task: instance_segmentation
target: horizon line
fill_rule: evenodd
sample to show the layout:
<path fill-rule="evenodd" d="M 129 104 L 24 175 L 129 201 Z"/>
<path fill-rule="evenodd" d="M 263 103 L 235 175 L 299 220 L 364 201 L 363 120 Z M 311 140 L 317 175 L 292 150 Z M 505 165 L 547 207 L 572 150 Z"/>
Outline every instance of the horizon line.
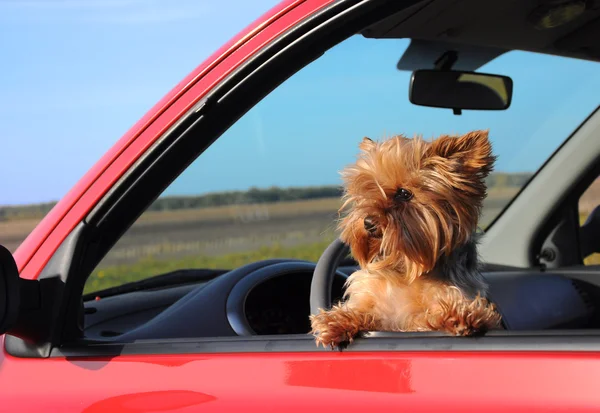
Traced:
<path fill-rule="evenodd" d="M 276 188 L 285 190 L 294 189 L 333 187 L 342 187 L 338 184 L 321 184 L 319 185 L 297 185 L 283 186 L 273 185 L 260 187 L 258 186 L 251 186 L 244 189 L 227 189 L 197 193 L 190 193 L 168 194 L 159 196 L 154 202 L 155 202 L 161 199 L 172 198 L 190 198 L 218 194 L 236 192 L 247 192 L 252 189 L 265 190 Z M 16 208 L 40 206 L 52 204 L 57 204 L 62 198 L 62 197 L 57 200 L 52 200 L 26 203 L 6 204 L 0 204 L 0 210 Z M 499 174 L 508 175 L 532 175 L 536 173 L 524 171 L 520 172 L 504 172 L 499 171 L 490 173 L 490 176 Z"/>

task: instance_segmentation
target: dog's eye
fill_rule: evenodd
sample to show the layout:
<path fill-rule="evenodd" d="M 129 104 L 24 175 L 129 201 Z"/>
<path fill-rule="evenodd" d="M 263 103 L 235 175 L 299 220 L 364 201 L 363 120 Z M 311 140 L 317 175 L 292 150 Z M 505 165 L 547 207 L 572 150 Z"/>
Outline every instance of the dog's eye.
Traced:
<path fill-rule="evenodd" d="M 413 198 L 413 194 L 409 190 L 402 188 L 398 188 L 394 196 L 395 201 L 404 202 L 406 202 Z"/>

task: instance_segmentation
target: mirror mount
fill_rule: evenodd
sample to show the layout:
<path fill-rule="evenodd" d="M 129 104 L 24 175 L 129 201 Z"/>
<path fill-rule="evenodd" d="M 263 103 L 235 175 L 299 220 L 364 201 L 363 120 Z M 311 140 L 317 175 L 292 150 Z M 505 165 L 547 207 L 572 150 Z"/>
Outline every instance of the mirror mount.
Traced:
<path fill-rule="evenodd" d="M 449 50 L 445 52 L 435 61 L 434 66 L 436 70 L 440 70 L 447 71 L 451 70 L 457 61 L 458 59 L 458 53 L 453 50 Z"/>
<path fill-rule="evenodd" d="M 0 335 L 6 334 L 5 344 L 7 344 L 9 336 L 17 337 L 27 343 L 32 344 L 48 341 L 51 334 L 52 318 L 55 313 L 54 308 L 56 299 L 60 294 L 60 289 L 63 284 L 57 277 L 34 280 L 25 279 L 19 277 L 17 265 L 10 251 L 0 244 Z"/>
<path fill-rule="evenodd" d="M 447 71 L 451 71 L 458 59 L 458 53 L 453 50 L 447 50 L 435 61 L 434 66 L 436 70 Z M 452 108 L 453 114 L 457 116 L 462 115 L 462 110 L 459 108 Z"/>
<path fill-rule="evenodd" d="M 63 284 L 58 277 L 53 277 L 36 280 L 19 279 L 20 299 L 20 305 L 16 322 L 6 333 L 12 336 L 17 337 L 30 344 L 45 342 L 50 340 L 55 312 L 55 308 L 56 297 L 60 297 L 60 288 Z"/>
<path fill-rule="evenodd" d="M 20 286 L 22 279 L 19 277 L 17 265 L 10 251 L 0 244 L 0 334 L 3 334 L 15 325 L 17 320 L 21 303 L 21 291 Z"/>

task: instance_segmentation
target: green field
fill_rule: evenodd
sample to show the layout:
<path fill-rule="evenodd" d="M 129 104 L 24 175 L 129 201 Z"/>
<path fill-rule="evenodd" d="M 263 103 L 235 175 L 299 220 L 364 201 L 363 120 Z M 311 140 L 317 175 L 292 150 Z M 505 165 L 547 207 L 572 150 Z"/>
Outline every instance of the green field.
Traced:
<path fill-rule="evenodd" d="M 150 275 L 162 274 L 182 268 L 229 269 L 236 268 L 256 261 L 274 258 L 285 258 L 306 260 L 316 262 L 326 248 L 334 238 L 329 236 L 318 242 L 303 244 L 285 248 L 278 244 L 262 247 L 256 250 L 213 256 L 188 256 L 177 259 L 157 259 L 153 257 L 145 257 L 135 263 L 130 264 L 102 267 L 94 272 L 87 281 L 84 293 L 88 293 L 139 280 L 146 278 Z M 594 254 L 584 260 L 585 265 L 600 265 L 600 254 Z M 580 214 L 581 224 L 587 219 L 587 214 Z"/>
<path fill-rule="evenodd" d="M 262 260 L 271 259 L 275 257 L 306 260 L 316 262 L 326 248 L 334 239 L 330 239 L 325 241 L 285 248 L 278 245 L 261 247 L 260 249 L 243 253 L 235 253 L 212 257 L 202 257 L 190 256 L 173 260 L 158 260 L 151 257 L 142 259 L 135 264 L 107 267 L 97 270 L 89 277 L 84 290 L 84 294 L 147 278 L 149 274 L 154 275 L 162 274 L 184 268 L 221 269 L 231 269 Z"/>
<path fill-rule="evenodd" d="M 232 213 L 231 206 L 201 210 L 157 212 L 148 212 L 129 233 L 124 236 L 88 279 L 85 289 L 87 293 L 183 268 L 232 269 L 255 261 L 272 258 L 287 258 L 304 259 L 316 262 L 324 250 L 335 237 L 336 212 L 340 205 L 338 197 L 318 200 L 281 202 L 274 204 L 263 204 L 260 208 L 266 208 L 268 218 L 249 222 L 241 222 Z M 483 225 L 496 215 L 512 194 L 502 191 L 493 195 Z M 207 226 L 207 221 L 213 225 Z"/>

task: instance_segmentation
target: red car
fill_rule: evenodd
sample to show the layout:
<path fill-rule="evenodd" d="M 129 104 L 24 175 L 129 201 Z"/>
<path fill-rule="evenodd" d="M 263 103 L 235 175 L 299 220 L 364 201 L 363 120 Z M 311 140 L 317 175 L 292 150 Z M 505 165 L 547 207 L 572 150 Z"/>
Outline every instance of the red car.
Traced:
<path fill-rule="evenodd" d="M 4 348 L 0 360 L 1 412 L 55 412 L 368 411 L 580 412 L 600 410 L 600 269 L 596 266 L 600 243 L 596 190 L 600 171 L 600 8 L 595 1 L 355 0 L 286 0 L 244 30 L 184 79 L 117 142 L 14 250 L 0 249 L 0 322 Z M 370 333 L 339 352 L 317 347 L 309 332 L 309 314 L 342 296 L 344 280 L 357 267 L 334 234 L 339 195 L 337 171 L 353 160 L 363 135 L 375 138 L 397 133 L 428 136 L 488 128 L 498 158 L 481 222 L 484 235 L 479 249 L 491 295 L 503 318 L 503 329 L 476 338 L 448 336 L 440 333 Z"/>

